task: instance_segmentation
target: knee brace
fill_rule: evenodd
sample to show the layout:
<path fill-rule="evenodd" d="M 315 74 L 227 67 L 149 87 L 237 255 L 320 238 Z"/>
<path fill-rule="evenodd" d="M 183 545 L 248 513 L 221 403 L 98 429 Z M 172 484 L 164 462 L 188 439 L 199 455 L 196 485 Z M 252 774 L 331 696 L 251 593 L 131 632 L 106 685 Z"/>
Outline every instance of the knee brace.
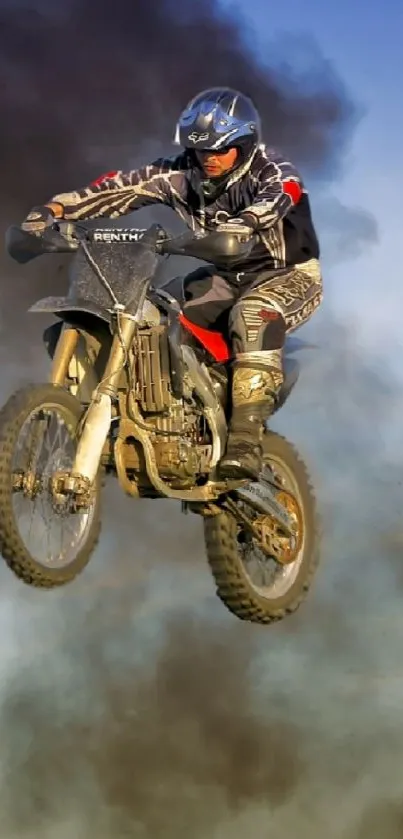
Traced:
<path fill-rule="evenodd" d="M 229 321 L 229 327 L 234 353 L 243 353 L 264 351 L 281 350 L 284 345 L 287 329 L 285 320 L 281 314 L 275 309 L 260 303 L 258 308 L 254 302 L 245 299 L 238 302 L 232 309 Z"/>

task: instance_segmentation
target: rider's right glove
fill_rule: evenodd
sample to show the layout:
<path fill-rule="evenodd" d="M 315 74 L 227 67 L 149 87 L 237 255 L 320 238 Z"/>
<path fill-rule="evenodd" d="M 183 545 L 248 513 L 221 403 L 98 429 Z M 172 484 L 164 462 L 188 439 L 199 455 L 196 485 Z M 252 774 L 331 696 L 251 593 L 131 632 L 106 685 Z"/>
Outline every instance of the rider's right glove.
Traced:
<path fill-rule="evenodd" d="M 37 206 L 32 209 L 22 224 L 21 229 L 26 232 L 39 236 L 43 235 L 46 229 L 51 226 L 55 222 L 56 214 L 50 206 L 43 205 L 41 206 Z"/>
<path fill-rule="evenodd" d="M 223 232 L 237 236 L 242 240 L 248 241 L 253 236 L 253 229 L 243 217 L 239 216 L 237 217 L 229 217 L 226 221 L 217 223 L 216 228 L 218 232 Z"/>

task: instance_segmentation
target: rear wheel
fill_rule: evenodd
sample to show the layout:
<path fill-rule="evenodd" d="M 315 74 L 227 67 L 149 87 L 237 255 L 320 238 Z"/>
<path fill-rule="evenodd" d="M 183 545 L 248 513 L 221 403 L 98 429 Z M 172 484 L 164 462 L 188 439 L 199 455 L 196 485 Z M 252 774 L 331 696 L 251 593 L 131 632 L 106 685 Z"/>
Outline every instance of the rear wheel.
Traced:
<path fill-rule="evenodd" d="M 305 465 L 292 444 L 273 432 L 266 432 L 264 440 L 264 461 L 271 471 L 278 487 L 277 500 L 288 509 L 295 521 L 295 537 L 289 540 L 275 524 L 267 519 L 262 520 L 262 530 L 275 548 L 272 555 L 260 549 L 257 540 L 228 512 L 204 519 L 204 526 L 207 555 L 216 585 L 218 595 L 228 609 L 240 619 L 256 623 L 267 624 L 280 620 L 296 610 L 306 597 L 319 562 L 319 532 L 314 494 Z"/>
<path fill-rule="evenodd" d="M 52 476 L 57 472 L 70 470 L 75 456 L 77 430 L 82 414 L 82 407 L 79 401 L 65 390 L 50 384 L 25 387 L 10 398 L 0 413 L 0 551 L 11 570 L 27 584 L 36 587 L 51 588 L 71 582 L 86 566 L 98 541 L 100 529 L 100 481 L 98 477 L 90 508 L 77 511 L 70 498 L 57 496 L 50 489 Z"/>

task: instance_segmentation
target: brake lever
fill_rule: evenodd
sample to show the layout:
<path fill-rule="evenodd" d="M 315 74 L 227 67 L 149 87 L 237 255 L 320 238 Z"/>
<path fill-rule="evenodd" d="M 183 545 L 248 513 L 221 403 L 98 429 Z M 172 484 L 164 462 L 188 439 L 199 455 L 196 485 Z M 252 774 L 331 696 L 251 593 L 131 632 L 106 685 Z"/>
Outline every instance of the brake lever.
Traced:
<path fill-rule="evenodd" d="M 65 239 L 69 241 L 72 240 L 78 242 L 82 239 L 88 238 L 88 229 L 84 225 L 80 225 L 76 222 L 72 222 L 67 220 L 55 220 L 51 226 L 50 229 L 59 234 Z M 82 236 L 78 235 L 82 231 Z"/>

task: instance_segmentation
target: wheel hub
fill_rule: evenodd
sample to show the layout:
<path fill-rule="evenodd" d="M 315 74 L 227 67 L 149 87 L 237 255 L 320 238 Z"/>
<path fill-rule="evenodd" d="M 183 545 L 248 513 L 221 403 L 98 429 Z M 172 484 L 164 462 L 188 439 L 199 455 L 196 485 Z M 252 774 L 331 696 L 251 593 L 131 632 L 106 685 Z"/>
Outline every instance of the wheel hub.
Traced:
<path fill-rule="evenodd" d="M 56 504 L 60 504 L 63 499 L 70 498 L 73 503 L 75 509 L 85 510 L 90 508 L 93 502 L 93 494 L 89 480 L 83 476 L 79 475 L 74 475 L 70 472 L 60 472 L 53 473 L 49 481 L 49 490 L 53 499 Z"/>

